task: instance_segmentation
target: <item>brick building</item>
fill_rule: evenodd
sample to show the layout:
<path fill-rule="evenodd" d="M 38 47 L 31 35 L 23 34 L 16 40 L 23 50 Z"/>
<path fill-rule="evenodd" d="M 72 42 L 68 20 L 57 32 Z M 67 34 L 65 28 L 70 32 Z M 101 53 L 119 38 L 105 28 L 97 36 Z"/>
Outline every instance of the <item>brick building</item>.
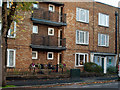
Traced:
<path fill-rule="evenodd" d="M 104 73 L 106 73 L 106 71 L 107 67 L 111 65 L 114 66 L 116 65 L 119 49 L 117 48 L 119 47 L 118 40 L 118 17 L 117 19 L 118 8 L 116 7 L 111 6 L 98 2 L 66 2 L 62 3 L 58 2 L 39 2 L 41 3 L 33 4 L 33 12 L 27 11 L 28 12 L 21 11 L 17 12 L 17 14 L 23 16 L 24 20 L 16 24 L 16 22 L 13 22 L 13 27 L 14 28 L 9 30 L 8 37 L 8 56 L 7 67 L 10 68 L 27 68 L 29 67 L 31 63 L 35 63 L 46 64 L 50 63 L 54 65 L 61 63 L 65 63 L 67 68 L 70 69 L 75 68 L 79 68 L 82 70 L 85 62 L 94 62 L 104 68 Z M 13 31 L 14 30 L 15 33 L 12 33 Z"/>

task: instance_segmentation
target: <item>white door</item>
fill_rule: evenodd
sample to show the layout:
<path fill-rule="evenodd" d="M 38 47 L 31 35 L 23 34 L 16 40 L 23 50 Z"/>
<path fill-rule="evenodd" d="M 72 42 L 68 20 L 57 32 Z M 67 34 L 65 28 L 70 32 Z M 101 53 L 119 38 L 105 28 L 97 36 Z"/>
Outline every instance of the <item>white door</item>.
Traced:
<path fill-rule="evenodd" d="M 101 57 L 101 64 L 103 72 L 104 73 L 106 74 L 107 72 L 107 57 Z"/>

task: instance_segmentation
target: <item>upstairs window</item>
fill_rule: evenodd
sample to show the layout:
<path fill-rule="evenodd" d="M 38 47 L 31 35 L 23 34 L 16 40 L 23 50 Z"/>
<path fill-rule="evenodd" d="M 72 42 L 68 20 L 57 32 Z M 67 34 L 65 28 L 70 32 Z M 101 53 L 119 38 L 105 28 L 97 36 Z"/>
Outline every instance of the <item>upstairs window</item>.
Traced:
<path fill-rule="evenodd" d="M 55 10 L 55 6 L 50 4 L 49 5 L 49 11 L 54 12 Z"/>
<path fill-rule="evenodd" d="M 76 20 L 82 22 L 89 23 L 89 10 L 84 9 L 80 8 L 76 8 Z"/>
<path fill-rule="evenodd" d="M 38 32 L 38 26 L 34 25 L 33 26 L 33 33 L 37 34 Z"/>
<path fill-rule="evenodd" d="M 88 45 L 89 43 L 89 32 L 87 31 L 76 30 L 76 44 L 84 44 Z"/>
<path fill-rule="evenodd" d="M 38 4 L 34 3 L 33 4 L 33 8 L 38 9 Z"/>
<path fill-rule="evenodd" d="M 105 27 L 109 27 L 109 15 L 104 14 L 100 13 L 99 12 L 98 19 L 98 25 L 105 26 Z"/>
<path fill-rule="evenodd" d="M 99 32 L 98 37 L 98 46 L 104 46 L 108 47 L 109 45 L 109 35 L 104 34 L 100 34 Z"/>
<path fill-rule="evenodd" d="M 16 22 L 14 21 L 11 25 L 11 26 L 8 32 L 8 37 L 11 38 L 15 38 L 16 36 Z"/>

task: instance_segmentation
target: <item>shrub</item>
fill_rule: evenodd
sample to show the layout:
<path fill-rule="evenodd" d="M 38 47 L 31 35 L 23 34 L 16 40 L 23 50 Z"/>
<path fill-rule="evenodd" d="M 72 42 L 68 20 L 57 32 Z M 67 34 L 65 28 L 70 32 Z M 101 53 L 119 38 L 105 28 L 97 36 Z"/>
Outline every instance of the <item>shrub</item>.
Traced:
<path fill-rule="evenodd" d="M 116 75 L 117 71 L 117 70 L 115 66 L 110 66 L 107 68 L 107 72 L 111 74 L 114 74 L 115 73 Z"/>
<path fill-rule="evenodd" d="M 84 65 L 84 70 L 88 72 L 92 72 L 101 73 L 102 71 L 102 67 L 97 65 L 97 64 L 90 62 L 86 63 Z"/>

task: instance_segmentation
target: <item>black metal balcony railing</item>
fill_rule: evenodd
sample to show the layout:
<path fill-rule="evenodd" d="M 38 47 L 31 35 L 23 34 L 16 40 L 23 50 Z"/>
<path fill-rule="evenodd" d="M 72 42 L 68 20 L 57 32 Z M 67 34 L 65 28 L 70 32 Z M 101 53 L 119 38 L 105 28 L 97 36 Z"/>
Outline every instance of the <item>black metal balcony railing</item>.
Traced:
<path fill-rule="evenodd" d="M 50 46 L 59 47 L 60 46 L 61 47 L 65 47 L 66 45 L 66 39 L 64 39 L 66 38 L 62 39 L 58 37 L 50 36 L 44 36 L 46 37 L 35 34 L 32 34 L 32 40 L 31 44 L 34 45 L 46 46 Z"/>
<path fill-rule="evenodd" d="M 38 19 L 47 20 L 55 22 L 66 23 L 66 14 L 59 14 L 61 13 L 54 11 L 56 12 L 51 12 L 45 9 L 45 10 L 40 8 L 38 9 L 33 9 L 32 18 Z"/>

